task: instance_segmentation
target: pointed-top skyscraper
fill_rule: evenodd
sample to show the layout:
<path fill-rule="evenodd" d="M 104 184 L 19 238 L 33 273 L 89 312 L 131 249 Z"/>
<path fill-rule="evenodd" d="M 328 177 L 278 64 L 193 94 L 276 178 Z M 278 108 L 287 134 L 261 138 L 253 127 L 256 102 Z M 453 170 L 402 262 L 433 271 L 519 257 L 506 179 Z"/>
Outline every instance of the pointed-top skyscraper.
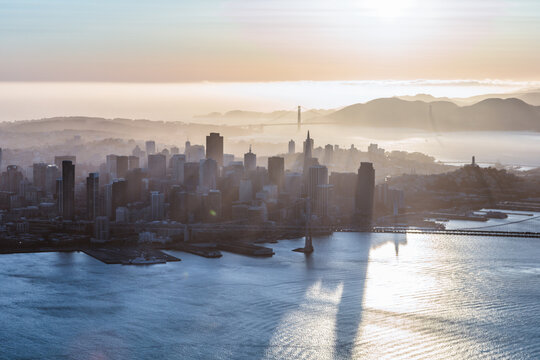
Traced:
<path fill-rule="evenodd" d="M 308 130 L 306 139 L 304 142 L 304 152 L 303 173 L 304 189 L 304 193 L 307 193 L 308 188 L 309 176 L 309 169 L 311 166 L 318 165 L 317 159 L 312 157 L 313 143 L 314 145 L 313 139 L 310 138 L 310 134 Z"/>

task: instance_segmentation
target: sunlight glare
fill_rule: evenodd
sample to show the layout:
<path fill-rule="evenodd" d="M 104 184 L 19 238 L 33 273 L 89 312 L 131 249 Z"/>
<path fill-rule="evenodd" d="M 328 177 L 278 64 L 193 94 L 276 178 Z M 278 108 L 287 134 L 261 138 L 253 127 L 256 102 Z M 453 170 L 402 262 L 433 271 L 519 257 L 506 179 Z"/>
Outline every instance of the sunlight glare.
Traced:
<path fill-rule="evenodd" d="M 403 16 L 404 12 L 408 9 L 415 5 L 415 0 L 366 0 L 365 3 L 368 9 L 374 12 L 377 17 L 384 18 L 394 18 L 398 17 Z"/>

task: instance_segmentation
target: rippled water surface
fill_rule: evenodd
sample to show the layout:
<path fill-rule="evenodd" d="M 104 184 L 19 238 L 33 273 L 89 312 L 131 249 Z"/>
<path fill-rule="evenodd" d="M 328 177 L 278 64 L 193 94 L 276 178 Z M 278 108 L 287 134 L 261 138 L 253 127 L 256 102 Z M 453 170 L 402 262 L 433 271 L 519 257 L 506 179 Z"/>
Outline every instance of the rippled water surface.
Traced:
<path fill-rule="evenodd" d="M 340 233 L 327 237 L 314 239 L 315 252 L 310 258 L 290 250 L 303 244 L 301 239 L 271 244 L 277 254 L 273 258 L 261 259 L 225 253 L 221 259 L 207 259 L 184 253 L 172 253 L 182 258 L 182 262 L 142 267 L 106 265 L 81 253 L 52 253 L 0 255 L 0 358 L 146 359 L 151 358 L 248 359 L 302 358 L 311 359 L 381 358 L 468 359 L 540 359 L 540 239 Z"/>

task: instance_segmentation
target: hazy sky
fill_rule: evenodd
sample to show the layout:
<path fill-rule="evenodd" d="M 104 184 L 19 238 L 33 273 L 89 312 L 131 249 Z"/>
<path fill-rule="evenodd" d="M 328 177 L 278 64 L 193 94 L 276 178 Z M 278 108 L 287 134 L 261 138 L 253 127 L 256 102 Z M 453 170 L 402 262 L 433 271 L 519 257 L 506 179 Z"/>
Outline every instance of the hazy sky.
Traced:
<path fill-rule="evenodd" d="M 319 80 L 388 79 L 473 79 L 492 78 L 522 80 L 540 80 L 540 0 L 228 0 L 155 0 L 151 1 L 119 0 L 0 0 L 0 81 L 129 81 L 138 82 Z"/>

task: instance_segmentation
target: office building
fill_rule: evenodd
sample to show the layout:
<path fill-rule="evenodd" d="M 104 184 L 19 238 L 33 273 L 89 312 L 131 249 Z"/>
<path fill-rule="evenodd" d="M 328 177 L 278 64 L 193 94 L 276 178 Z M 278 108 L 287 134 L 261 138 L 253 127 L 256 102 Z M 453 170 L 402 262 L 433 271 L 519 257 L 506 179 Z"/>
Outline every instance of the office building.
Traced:
<path fill-rule="evenodd" d="M 103 201 L 101 201 L 102 207 L 102 214 L 108 218 L 108 219 L 112 219 L 113 215 L 113 203 L 112 196 L 113 198 L 112 184 L 106 184 L 103 188 Z"/>
<path fill-rule="evenodd" d="M 76 163 L 76 156 L 66 155 L 62 155 L 64 156 L 55 156 L 54 160 L 54 164 L 59 168 L 57 169 L 62 169 L 62 165 L 63 161 L 71 161 L 74 166 Z"/>
<path fill-rule="evenodd" d="M 372 222 L 375 185 L 375 171 L 371 162 L 361 162 L 361 166 L 358 170 L 356 193 L 355 201 L 356 199 L 356 215 L 358 223 L 361 227 L 370 227 Z"/>
<path fill-rule="evenodd" d="M 141 201 L 143 197 L 143 179 L 146 175 L 142 168 L 136 168 L 127 172 L 126 178 L 128 190 L 127 189 L 128 203 L 133 203 Z"/>
<path fill-rule="evenodd" d="M 34 186 L 41 190 L 45 190 L 46 184 L 46 175 L 47 167 L 48 165 L 44 163 L 34 163 L 32 167 L 33 173 L 32 177 L 33 183 Z"/>
<path fill-rule="evenodd" d="M 206 136 L 206 158 L 215 160 L 217 163 L 219 168 L 223 167 L 223 156 L 224 152 L 223 137 L 218 133 L 210 133 L 210 135 Z"/>
<path fill-rule="evenodd" d="M 115 222 L 118 223 L 125 223 L 129 222 L 129 212 L 127 208 L 125 207 L 117 207 L 115 211 Z"/>
<path fill-rule="evenodd" d="M 217 183 L 218 170 L 217 163 L 214 159 L 206 159 L 200 161 L 199 172 L 199 193 L 207 193 L 209 190 L 216 189 Z"/>
<path fill-rule="evenodd" d="M 60 172 L 59 168 L 55 165 L 48 165 L 46 169 L 45 186 L 45 191 L 50 194 L 56 194 L 56 181 L 60 176 Z"/>
<path fill-rule="evenodd" d="M 90 173 L 86 180 L 87 194 L 86 198 L 87 202 L 87 220 L 94 220 L 98 216 L 99 212 L 99 173 Z"/>
<path fill-rule="evenodd" d="M 145 145 L 146 149 L 146 154 L 148 155 L 152 155 L 156 153 L 156 146 L 155 141 L 151 140 L 147 141 L 146 141 Z"/>
<path fill-rule="evenodd" d="M 222 214 L 222 201 L 221 192 L 218 190 L 210 190 L 207 195 L 206 198 L 205 210 L 206 214 L 206 220 L 210 222 L 216 222 L 221 220 Z"/>
<path fill-rule="evenodd" d="M 110 179 L 118 178 L 117 173 L 117 160 L 118 156 L 113 154 L 111 154 L 106 156 L 106 168 L 107 172 L 110 176 Z"/>
<path fill-rule="evenodd" d="M 106 216 L 99 216 L 95 218 L 94 231 L 94 237 L 92 241 L 102 242 L 106 242 L 109 238 L 110 231 L 109 220 Z"/>
<path fill-rule="evenodd" d="M 227 166 L 236 160 L 233 154 L 224 154 L 223 157 L 223 166 Z"/>
<path fill-rule="evenodd" d="M 140 165 L 140 161 L 138 156 L 134 156 L 132 155 L 128 157 L 128 170 L 133 170 L 141 167 Z M 121 177 L 125 177 L 125 174 L 124 176 Z"/>
<path fill-rule="evenodd" d="M 324 149 L 324 164 L 328 165 L 327 166 L 332 164 L 333 160 L 334 147 L 332 145 L 328 144 L 327 144 Z"/>
<path fill-rule="evenodd" d="M 316 192 L 315 214 L 324 222 L 322 223 L 327 223 L 330 213 L 330 207 L 332 202 L 333 186 L 328 184 L 324 184 L 320 185 L 317 185 Z"/>
<path fill-rule="evenodd" d="M 117 156 L 116 161 L 116 177 L 119 178 L 125 178 L 128 170 L 129 168 L 129 161 L 128 156 Z"/>
<path fill-rule="evenodd" d="M 307 193 L 312 202 L 312 206 L 317 205 L 317 186 L 322 185 L 328 185 L 328 169 L 324 166 L 310 166 L 309 171 L 308 191 Z"/>
<path fill-rule="evenodd" d="M 112 197 L 111 201 L 112 205 L 112 209 L 111 215 L 114 217 L 116 213 L 116 209 L 119 207 L 123 207 L 127 206 L 128 200 L 128 191 L 127 182 L 123 179 L 115 179 L 112 185 Z"/>
<path fill-rule="evenodd" d="M 153 154 L 148 156 L 148 174 L 151 178 L 158 179 L 162 179 L 166 177 L 166 156 L 162 154 Z"/>
<path fill-rule="evenodd" d="M 251 149 L 250 145 L 249 152 L 244 154 L 244 169 L 246 172 L 250 172 L 255 170 L 256 168 L 256 154 L 252 153 Z"/>
<path fill-rule="evenodd" d="M 351 217 L 355 212 L 355 198 L 357 183 L 357 173 L 348 173 L 332 172 L 329 178 L 329 184 L 333 185 L 333 200 L 344 220 L 344 221 L 349 222 Z"/>
<path fill-rule="evenodd" d="M 74 220 L 75 204 L 75 165 L 71 162 L 73 161 L 65 160 L 62 163 L 62 179 L 63 215 L 64 219 L 69 220 Z"/>
<path fill-rule="evenodd" d="M 173 154 L 169 162 L 169 166 L 171 170 L 171 176 L 174 182 L 182 184 L 184 181 L 184 165 L 186 162 L 186 156 L 182 154 Z"/>
<path fill-rule="evenodd" d="M 247 203 L 252 201 L 253 197 L 253 190 L 252 181 L 248 179 L 242 179 L 241 181 L 240 179 L 239 190 L 239 201 L 242 202 Z"/>
<path fill-rule="evenodd" d="M 184 165 L 184 184 L 186 191 L 191 192 L 195 192 L 199 183 L 199 168 L 200 166 L 198 162 L 186 162 Z"/>
<path fill-rule="evenodd" d="M 58 215 L 62 216 L 63 214 L 63 183 L 62 178 L 56 179 L 55 186 L 56 199 Z"/>
<path fill-rule="evenodd" d="M 283 191 L 284 171 L 284 158 L 275 156 L 268 158 L 268 172 L 269 180 L 270 184 L 276 185 L 279 191 Z"/>
<path fill-rule="evenodd" d="M 189 145 L 189 147 L 186 147 L 185 156 L 186 154 L 186 162 L 197 162 L 197 164 L 200 160 L 205 159 L 205 147 L 202 145 Z"/>
<path fill-rule="evenodd" d="M 295 152 L 295 141 L 291 139 L 288 144 L 288 154 L 294 154 Z"/>
<path fill-rule="evenodd" d="M 302 194 L 302 181 L 303 179 L 302 174 L 295 172 L 290 172 L 285 175 L 285 192 L 290 196 L 288 197 L 292 200 L 300 198 Z"/>
<path fill-rule="evenodd" d="M 164 218 L 164 194 L 156 191 L 152 191 L 150 195 L 151 205 L 151 220 L 154 221 L 159 220 L 163 220 Z"/>
<path fill-rule="evenodd" d="M 2 189 L 6 191 L 11 192 L 16 194 L 19 193 L 20 188 L 20 184 L 24 177 L 20 169 L 17 165 L 8 165 L 5 173 L 2 174 Z"/>

